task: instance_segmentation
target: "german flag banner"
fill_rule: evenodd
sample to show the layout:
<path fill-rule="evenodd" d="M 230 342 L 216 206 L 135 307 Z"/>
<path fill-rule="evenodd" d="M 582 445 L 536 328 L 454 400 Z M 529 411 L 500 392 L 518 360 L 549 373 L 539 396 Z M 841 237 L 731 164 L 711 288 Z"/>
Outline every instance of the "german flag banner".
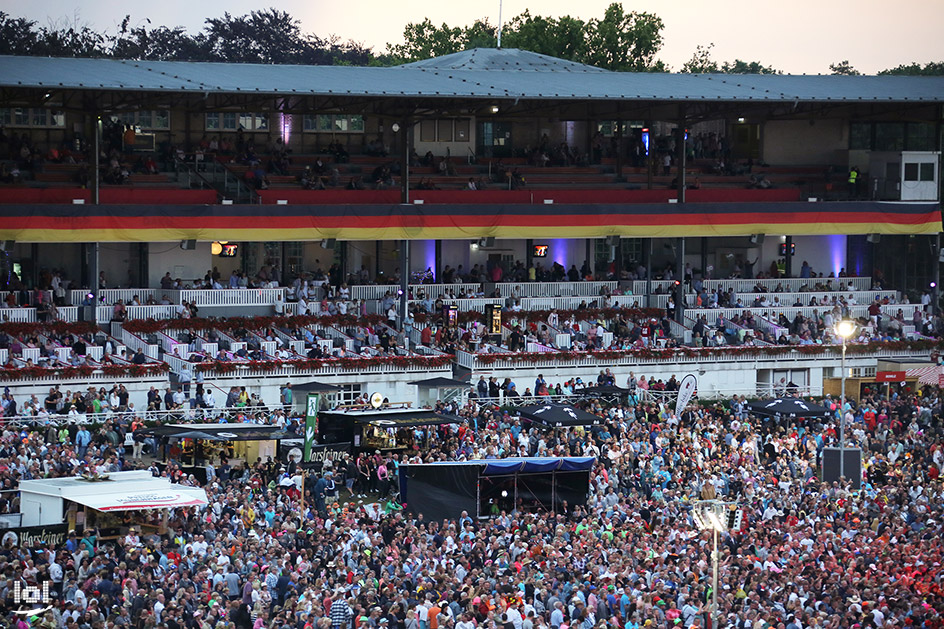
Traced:
<path fill-rule="evenodd" d="M 782 202 L 770 203 L 507 204 L 483 205 L 471 204 L 245 205 L 77 205 L 18 204 L 0 205 L 0 239 L 21 242 L 148 242 L 181 240 L 296 241 L 328 239 L 357 240 L 517 238 L 669 237 L 730 236 L 757 234 L 824 235 L 835 234 L 933 234 L 942 230 L 941 211 L 938 203 L 872 202 Z"/>

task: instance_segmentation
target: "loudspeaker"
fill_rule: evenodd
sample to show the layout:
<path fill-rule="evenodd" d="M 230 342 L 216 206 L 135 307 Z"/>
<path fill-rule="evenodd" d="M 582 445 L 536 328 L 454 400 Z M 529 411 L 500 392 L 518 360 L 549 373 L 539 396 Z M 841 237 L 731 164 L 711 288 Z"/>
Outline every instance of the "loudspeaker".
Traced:
<path fill-rule="evenodd" d="M 491 237 L 487 237 L 479 240 L 479 247 L 494 247 L 495 243 L 495 238 Z"/>
<path fill-rule="evenodd" d="M 851 481 L 853 488 L 857 490 L 861 489 L 861 450 L 857 448 L 846 448 L 842 451 L 844 462 L 844 476 Z M 840 479 L 840 449 L 835 447 L 828 447 L 823 449 L 823 482 L 831 483 Z"/>
<path fill-rule="evenodd" d="M 750 238 L 750 244 L 763 245 L 765 238 L 765 234 L 753 234 Z"/>
<path fill-rule="evenodd" d="M 876 233 L 872 233 L 867 235 L 867 242 L 875 244 L 879 243 L 881 238 L 881 235 Z"/>
<path fill-rule="evenodd" d="M 181 241 L 180 246 L 181 250 L 195 250 L 196 246 L 196 239 L 191 239 L 189 240 L 185 240 Z"/>
<path fill-rule="evenodd" d="M 336 243 L 336 239 L 331 238 L 322 240 L 321 245 L 322 249 L 334 250 Z"/>
<path fill-rule="evenodd" d="M 606 245 L 612 247 L 619 246 L 620 242 L 620 236 L 607 236 L 606 239 Z"/>
<path fill-rule="evenodd" d="M 7 252 L 12 251 L 15 245 L 15 241 L 11 240 L 7 240 L 3 241 L 0 241 L 0 252 Z"/>

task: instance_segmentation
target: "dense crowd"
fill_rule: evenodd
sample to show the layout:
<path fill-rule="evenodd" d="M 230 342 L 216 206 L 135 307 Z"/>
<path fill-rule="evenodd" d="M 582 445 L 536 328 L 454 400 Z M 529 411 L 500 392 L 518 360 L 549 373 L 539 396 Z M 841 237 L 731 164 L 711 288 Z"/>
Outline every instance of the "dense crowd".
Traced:
<path fill-rule="evenodd" d="M 116 539 L 98 539 L 93 529 L 76 534 L 61 548 L 4 546 L 0 551 L 0 598 L 10 612 L 15 586 L 54 581 L 54 608 L 32 619 L 5 615 L 7 626 L 60 628 L 137 627 L 199 628 L 260 627 L 392 629 L 567 629 L 710 626 L 710 535 L 697 529 L 690 514 L 693 500 L 718 498 L 737 502 L 745 513 L 743 528 L 722 535 L 719 601 L 723 627 L 941 627 L 942 600 L 939 539 L 944 530 L 939 474 L 944 466 L 939 390 L 845 402 L 849 438 L 864 449 L 863 488 L 854 491 L 848 482 L 824 484 L 817 477 L 822 447 L 836 443 L 836 421 L 767 419 L 750 416 L 743 399 L 715 405 L 692 404 L 679 415 L 637 394 L 632 405 L 590 400 L 583 405 L 606 420 L 589 431 L 541 432 L 482 398 L 441 408 L 461 416 L 463 423 L 428 429 L 429 450 L 392 455 L 366 452 L 307 478 L 304 518 L 300 512 L 301 475 L 293 465 L 261 460 L 233 469 L 217 460 L 209 471 L 209 508 L 173 512 L 168 535 L 139 535 L 133 526 Z M 496 458 L 522 454 L 596 456 L 587 505 L 556 504 L 552 512 L 516 508 L 484 521 L 462 514 L 438 523 L 401 510 L 395 499 L 400 460 Z M 0 478 L 6 491 L 23 479 L 113 471 L 141 465 L 122 444 L 133 420 L 119 413 L 103 426 L 7 428 L 0 439 Z M 282 421 L 274 412 L 259 411 L 243 418 L 264 423 Z M 198 483 L 172 464 L 163 471 L 177 482 Z M 15 491 L 2 493 L 3 511 L 17 511 Z"/>

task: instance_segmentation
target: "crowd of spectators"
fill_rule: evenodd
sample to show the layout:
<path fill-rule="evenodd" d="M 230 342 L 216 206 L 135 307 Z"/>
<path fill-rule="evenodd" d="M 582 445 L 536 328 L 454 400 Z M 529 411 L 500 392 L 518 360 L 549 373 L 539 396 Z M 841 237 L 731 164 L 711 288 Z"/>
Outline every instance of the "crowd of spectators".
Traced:
<path fill-rule="evenodd" d="M 438 406 L 462 418 L 458 424 L 426 428 L 427 449 L 394 454 L 363 452 L 303 479 L 293 463 L 259 459 L 234 468 L 225 460 L 211 461 L 207 469 L 209 508 L 174 510 L 166 535 L 140 533 L 132 517 L 117 537 L 101 539 L 93 528 L 75 533 L 61 547 L 7 545 L 0 551 L 1 593 L 9 626 L 64 628 L 128 627 L 373 629 L 382 625 L 396 629 L 567 628 L 708 627 L 711 597 L 711 534 L 699 531 L 690 513 L 693 500 L 718 498 L 738 504 L 745 514 L 742 527 L 720 535 L 719 601 L 722 627 L 941 627 L 942 587 L 940 536 L 944 531 L 940 475 L 944 462 L 939 390 L 927 388 L 834 403 L 847 418 L 849 442 L 862 447 L 864 467 L 861 490 L 846 481 L 823 483 L 818 478 L 823 448 L 837 443 L 836 420 L 763 419 L 750 415 L 743 399 L 691 404 L 679 414 L 642 396 L 617 404 L 591 399 L 580 405 L 603 419 L 594 429 L 540 431 L 484 398 Z M 439 523 L 402 510 L 395 498 L 400 463 L 516 456 L 596 456 L 586 505 L 558 503 L 542 510 L 519 501 L 481 521 L 463 513 Z M 120 412 L 100 426 L 6 426 L 0 438 L 1 509 L 15 512 L 19 505 L 15 489 L 19 480 L 146 467 L 125 445 L 124 435 L 141 423 Z M 52 580 L 52 610 L 22 620 L 12 614 L 14 586 L 34 585 Z M 243 419 L 295 428 L 299 419 L 261 410 Z M 163 471 L 151 470 L 184 484 L 200 485 L 171 459 Z M 298 497 L 304 487 L 307 498 L 303 512 Z"/>

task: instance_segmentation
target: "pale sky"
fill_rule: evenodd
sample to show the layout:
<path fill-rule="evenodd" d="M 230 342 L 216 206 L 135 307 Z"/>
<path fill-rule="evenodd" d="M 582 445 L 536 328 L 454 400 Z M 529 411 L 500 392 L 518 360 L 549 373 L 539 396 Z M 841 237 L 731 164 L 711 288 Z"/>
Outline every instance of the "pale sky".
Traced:
<path fill-rule="evenodd" d="M 944 60 L 944 46 L 940 37 L 940 25 L 944 23 L 944 3 L 940 0 L 860 0 L 852 3 L 835 0 L 792 0 L 782 3 L 766 2 L 748 3 L 738 0 L 641 0 L 623 3 L 624 9 L 657 13 L 665 23 L 663 47 L 658 56 L 677 72 L 698 46 L 714 42 L 713 58 L 718 61 L 738 59 L 758 61 L 788 73 L 827 74 L 829 64 L 847 59 L 861 72 L 868 73 L 914 61 L 922 63 Z M 435 24 L 465 25 L 485 16 L 494 24 L 498 23 L 499 0 L 470 1 L 364 0 L 284 0 L 269 3 L 252 0 L 185 0 L 125 0 L 119 3 L 96 0 L 45 0 L 0 8 L 15 17 L 26 17 L 45 25 L 77 17 L 78 23 L 113 32 L 125 14 L 131 13 L 133 25 L 149 18 L 152 25 L 185 26 L 191 33 L 200 31 L 205 18 L 221 16 L 225 10 L 236 16 L 269 6 L 286 11 L 301 21 L 303 31 L 323 37 L 334 34 L 372 46 L 376 52 L 384 51 L 386 42 L 400 43 L 404 25 L 429 17 Z M 529 8 L 532 14 L 550 16 L 570 15 L 584 19 L 601 16 L 611 0 L 539 0 L 503 0 L 503 15 L 505 20 Z"/>

